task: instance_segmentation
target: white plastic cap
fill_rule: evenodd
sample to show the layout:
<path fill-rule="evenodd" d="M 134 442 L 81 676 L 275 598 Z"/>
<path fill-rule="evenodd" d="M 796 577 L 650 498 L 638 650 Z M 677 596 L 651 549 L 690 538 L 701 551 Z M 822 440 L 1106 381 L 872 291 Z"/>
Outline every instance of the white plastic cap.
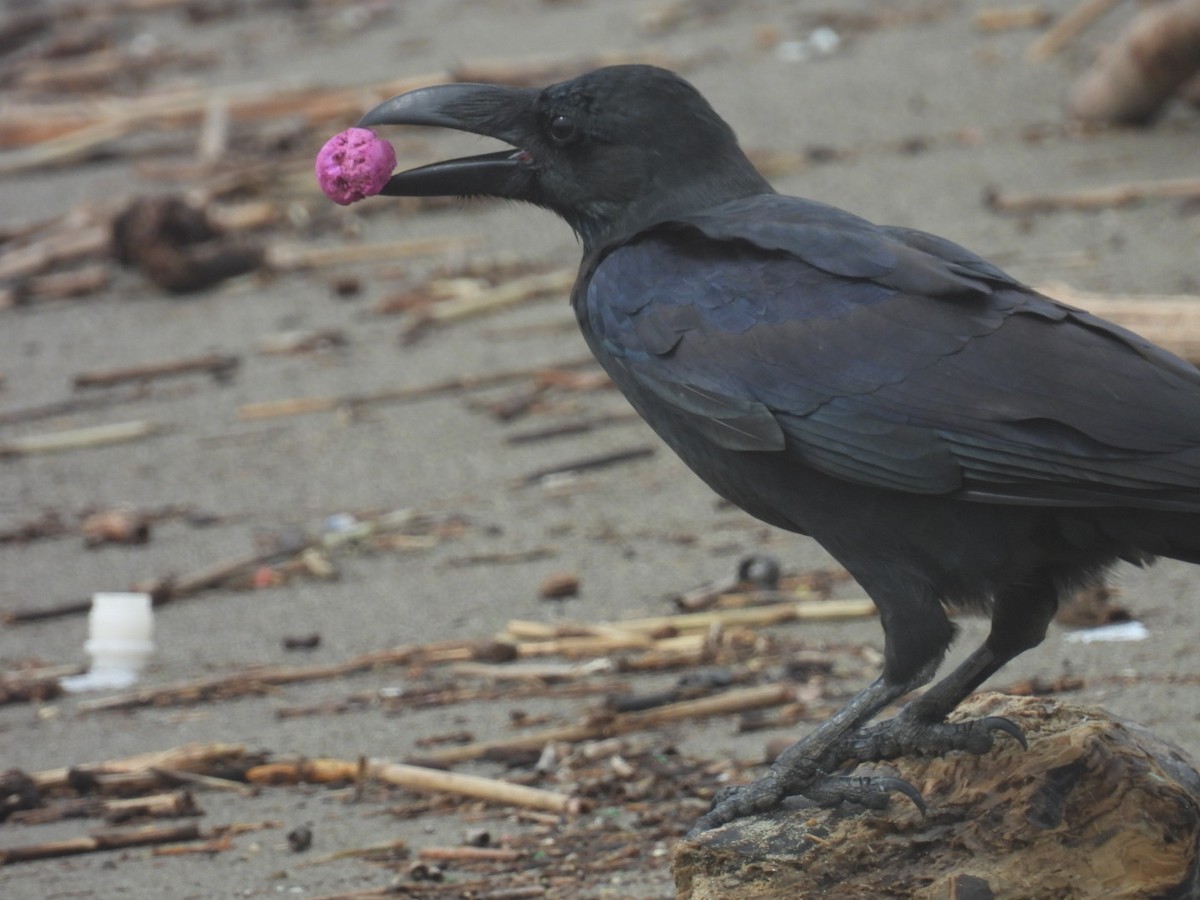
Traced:
<path fill-rule="evenodd" d="M 93 597 L 89 620 L 89 638 L 85 644 L 85 650 L 92 659 L 88 674 L 62 680 L 66 690 L 78 691 L 125 687 L 133 683 L 154 649 L 152 604 L 150 595 L 143 593 L 96 593 Z"/>

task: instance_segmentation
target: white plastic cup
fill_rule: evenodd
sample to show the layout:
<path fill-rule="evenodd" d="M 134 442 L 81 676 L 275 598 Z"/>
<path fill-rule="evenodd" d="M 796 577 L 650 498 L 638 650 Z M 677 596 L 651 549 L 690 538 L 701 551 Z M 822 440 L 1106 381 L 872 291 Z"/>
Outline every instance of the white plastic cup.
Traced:
<path fill-rule="evenodd" d="M 95 671 L 120 670 L 136 675 L 143 667 L 153 650 L 153 615 L 150 595 L 143 593 L 98 593 L 93 596 L 92 607 L 89 616 L 89 639 L 84 646 L 92 661 L 91 669 Z"/>
<path fill-rule="evenodd" d="M 124 688 L 134 683 L 153 650 L 153 618 L 151 597 L 144 593 L 98 593 L 93 595 L 92 606 L 89 616 L 89 637 L 84 646 L 91 659 L 91 666 L 86 674 L 61 679 L 62 687 L 71 692 Z"/>

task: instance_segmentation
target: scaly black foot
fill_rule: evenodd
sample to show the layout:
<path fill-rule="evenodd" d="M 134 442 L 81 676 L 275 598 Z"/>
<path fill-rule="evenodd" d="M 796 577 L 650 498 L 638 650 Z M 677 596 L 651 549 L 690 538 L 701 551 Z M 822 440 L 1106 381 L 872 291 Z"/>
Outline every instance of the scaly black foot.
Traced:
<path fill-rule="evenodd" d="M 923 815 L 926 808 L 920 792 L 908 782 L 898 777 L 884 776 L 823 775 L 803 791 L 802 795 L 821 807 L 833 807 L 846 803 L 852 803 L 871 809 L 885 809 L 894 793 L 902 794 L 910 799 Z"/>
<path fill-rule="evenodd" d="M 859 776 L 833 775 L 814 771 L 806 778 L 798 778 L 795 770 L 778 771 L 774 769 L 761 779 L 741 787 L 726 788 L 717 794 L 708 813 L 700 819 L 689 834 L 694 835 L 721 826 L 737 819 L 770 811 L 779 807 L 786 798 L 798 797 L 809 800 L 813 806 L 835 807 L 844 803 L 854 803 L 870 809 L 884 809 L 893 793 L 904 794 L 924 813 L 925 806 L 920 794 L 912 785 L 902 779 L 888 776 Z"/>
<path fill-rule="evenodd" d="M 953 723 L 923 720 L 918 713 L 907 708 L 895 717 L 859 730 L 848 736 L 839 748 L 850 759 L 865 761 L 893 759 L 902 756 L 937 756 L 954 751 L 963 751 L 980 756 L 992 750 L 997 732 L 1007 734 L 1028 750 L 1028 746 L 1022 731 L 1008 719 L 993 716 L 970 721 Z"/>
<path fill-rule="evenodd" d="M 904 794 L 924 813 L 925 806 L 919 792 L 905 780 L 884 776 L 852 776 L 827 774 L 848 762 L 885 760 L 908 755 L 940 755 L 957 750 L 979 755 L 991 751 L 996 733 L 1007 734 L 1027 749 L 1027 743 L 1021 730 L 1007 718 L 993 717 L 958 723 L 924 720 L 909 708 L 895 718 L 858 730 L 832 743 L 818 763 L 805 753 L 807 741 L 802 741 L 787 750 L 764 777 L 741 788 L 727 788 L 717 795 L 709 812 L 697 822 L 692 834 L 715 828 L 742 817 L 764 813 L 779 807 L 787 797 L 804 797 L 817 806 L 833 807 L 850 801 L 871 809 L 884 809 L 893 793 Z"/>

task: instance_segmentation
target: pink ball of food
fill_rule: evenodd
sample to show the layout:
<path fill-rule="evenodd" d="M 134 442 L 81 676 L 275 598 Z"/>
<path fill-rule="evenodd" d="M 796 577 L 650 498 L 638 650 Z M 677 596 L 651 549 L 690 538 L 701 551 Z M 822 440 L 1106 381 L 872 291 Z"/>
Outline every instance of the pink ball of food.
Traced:
<path fill-rule="evenodd" d="M 391 144 L 368 129 L 352 127 L 332 137 L 317 155 L 315 168 L 317 181 L 324 193 L 336 203 L 345 206 L 381 192 L 396 165 L 396 154 Z"/>

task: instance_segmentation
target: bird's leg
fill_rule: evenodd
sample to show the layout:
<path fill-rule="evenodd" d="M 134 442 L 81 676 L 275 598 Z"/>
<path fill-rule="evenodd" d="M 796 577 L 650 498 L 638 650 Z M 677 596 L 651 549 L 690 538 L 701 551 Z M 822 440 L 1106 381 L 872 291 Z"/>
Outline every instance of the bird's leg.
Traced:
<path fill-rule="evenodd" d="M 868 779 L 849 779 L 828 775 L 845 757 L 839 750 L 844 741 L 882 709 L 918 684 L 892 684 L 880 677 L 852 698 L 846 705 L 807 736 L 784 750 L 772 764 L 766 775 L 748 785 L 723 792 L 715 798 L 712 808 L 694 827 L 693 833 L 709 830 L 740 818 L 776 808 L 787 797 L 802 793 L 820 805 L 833 805 L 845 799 L 853 799 L 871 805 L 874 798 L 885 798 L 890 790 L 904 790 L 909 785 L 896 779 L 881 779 L 877 784 Z"/>
<path fill-rule="evenodd" d="M 1049 578 L 1014 588 L 995 598 L 991 630 L 985 643 L 938 683 L 907 705 L 896 717 L 868 727 L 869 720 L 891 702 L 928 682 L 935 672 L 943 643 L 929 609 L 928 631 L 907 632 L 908 646 L 923 636 L 928 638 L 924 651 L 897 657 L 891 637 L 914 623 L 893 618 L 890 606 L 879 606 L 889 643 L 884 674 L 809 735 L 788 748 L 775 760 L 766 776 L 746 786 L 718 795 L 711 810 L 697 823 L 694 833 L 775 808 L 787 797 L 801 795 L 825 807 L 849 800 L 871 807 L 883 806 L 892 792 L 902 792 L 924 807 L 916 790 L 901 779 L 831 775 L 847 763 L 889 759 L 904 755 L 935 755 L 958 749 L 981 754 L 991 749 L 995 732 L 1003 731 L 1024 745 L 1024 735 L 1008 719 L 989 717 L 965 723 L 946 723 L 944 718 L 989 677 L 1018 654 L 1040 643 L 1057 607 L 1057 588 Z M 926 660 L 919 668 L 913 661 Z"/>
<path fill-rule="evenodd" d="M 885 635 L 884 673 L 820 726 L 779 755 L 765 776 L 746 786 L 719 792 L 709 812 L 697 823 L 693 833 L 714 828 L 734 820 L 778 807 L 784 798 L 801 795 L 819 806 L 833 806 L 848 800 L 872 807 L 884 806 L 890 793 L 903 792 L 920 807 L 921 799 L 914 787 L 896 778 L 857 777 L 835 774 L 842 764 L 854 756 L 846 746 L 873 717 L 892 702 L 931 680 L 954 633 L 941 603 L 919 582 L 896 578 L 889 567 L 885 577 L 877 577 L 872 566 L 853 566 L 852 556 L 842 560 L 870 596 L 875 597 Z"/>
<path fill-rule="evenodd" d="M 845 756 L 843 760 L 869 761 L 891 759 L 902 756 L 931 756 L 959 750 L 981 755 L 992 750 L 995 732 L 1004 732 L 1025 746 L 1025 739 L 1018 727 L 1006 718 L 991 716 L 962 723 L 948 723 L 943 720 L 955 707 L 1007 661 L 998 657 L 985 643 L 948 675 L 917 698 L 909 702 L 895 717 L 861 729 L 846 739 L 839 748 Z"/>
<path fill-rule="evenodd" d="M 1025 746 L 1025 737 L 1011 721 L 1000 717 L 987 717 L 967 722 L 947 723 L 945 719 L 961 702 L 1011 659 L 1041 642 L 1057 607 L 1058 590 L 1050 579 L 1012 588 L 995 599 L 991 630 L 986 641 L 955 669 L 921 696 L 909 702 L 896 717 L 860 730 L 843 744 L 847 757 L 860 760 L 881 760 L 906 755 L 937 755 L 955 750 L 981 754 L 991 750 L 996 732 L 1006 733 Z"/>

